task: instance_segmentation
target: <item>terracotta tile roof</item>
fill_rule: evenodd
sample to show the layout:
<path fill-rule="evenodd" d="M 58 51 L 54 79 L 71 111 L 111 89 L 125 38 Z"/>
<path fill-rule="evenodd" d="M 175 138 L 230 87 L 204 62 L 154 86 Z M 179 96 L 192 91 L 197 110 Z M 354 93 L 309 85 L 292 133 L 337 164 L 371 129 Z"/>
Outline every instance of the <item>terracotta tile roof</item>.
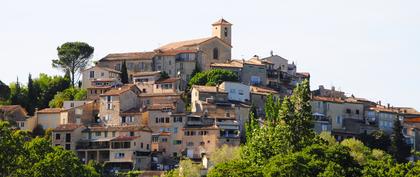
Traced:
<path fill-rule="evenodd" d="M 145 126 L 132 125 L 124 126 L 109 126 L 107 127 L 99 125 L 94 126 L 88 127 L 84 130 L 82 131 L 86 132 L 90 132 L 89 131 L 93 132 L 102 131 L 117 131 L 124 132 L 137 131 L 141 131 L 152 132 L 152 131 L 149 127 Z"/>
<path fill-rule="evenodd" d="M 245 64 L 254 65 L 261 66 L 265 66 L 265 65 L 262 60 L 255 58 L 253 58 L 249 60 L 245 60 L 244 63 Z"/>
<path fill-rule="evenodd" d="M 11 112 L 16 111 L 20 109 L 24 111 L 25 114 L 27 114 L 26 110 L 22 107 L 19 105 L 0 105 L 0 110 L 1 110 L 5 112 Z"/>
<path fill-rule="evenodd" d="M 47 108 L 40 110 L 36 113 L 41 114 L 50 114 L 59 113 L 63 111 L 65 111 L 65 109 L 61 108 Z"/>
<path fill-rule="evenodd" d="M 102 96 L 114 96 L 119 95 L 123 93 L 132 89 L 134 88 L 132 87 L 138 87 L 134 84 L 126 84 L 121 87 L 115 88 L 113 88 L 110 90 L 101 95 Z"/>
<path fill-rule="evenodd" d="M 406 123 L 420 123 L 420 117 L 415 117 L 411 118 L 405 118 L 404 121 Z"/>
<path fill-rule="evenodd" d="M 198 45 L 211 39 L 215 37 L 205 37 L 207 38 L 202 38 L 190 40 L 181 41 L 177 42 L 170 43 L 160 47 L 159 50 L 165 51 L 168 50 L 172 50 L 177 49 L 183 47 L 192 47 Z"/>
<path fill-rule="evenodd" d="M 166 56 L 173 56 L 183 53 L 195 53 L 199 50 L 178 50 L 174 49 L 166 50 L 162 51 L 164 50 L 158 50 L 160 49 L 156 50 L 157 51 L 157 55 Z"/>
<path fill-rule="evenodd" d="M 212 24 L 213 26 L 216 25 L 221 25 L 219 24 L 226 25 L 233 25 L 224 19 L 222 18 Z"/>
<path fill-rule="evenodd" d="M 122 112 L 120 112 L 120 115 L 132 115 L 141 114 L 142 112 L 141 113 L 140 108 L 133 108 Z"/>
<path fill-rule="evenodd" d="M 251 93 L 256 94 L 261 94 L 265 95 L 274 94 L 279 94 L 279 92 L 277 92 L 277 91 L 267 87 L 265 87 L 251 86 Z"/>
<path fill-rule="evenodd" d="M 160 132 L 159 135 L 162 136 L 170 136 L 172 134 L 169 132 Z"/>
<path fill-rule="evenodd" d="M 160 79 L 156 81 L 156 84 L 167 83 L 173 83 L 179 80 L 179 78 L 176 78 L 173 77 L 165 79 Z"/>
<path fill-rule="evenodd" d="M 132 60 L 150 60 L 155 56 L 155 52 L 132 52 L 128 53 L 112 53 L 99 60 L 102 61 L 115 61 Z"/>
<path fill-rule="evenodd" d="M 68 131 L 72 131 L 78 128 L 84 128 L 84 126 L 80 124 L 75 124 L 71 123 L 69 124 L 64 124 L 60 125 L 54 129 L 54 132 L 61 132 Z"/>
<path fill-rule="evenodd" d="M 122 73 L 120 71 L 105 67 L 96 66 L 92 66 L 92 67 L 82 70 L 84 71 L 96 68 L 98 68 L 111 72 L 116 73 L 120 73 L 118 74 Z"/>
<path fill-rule="evenodd" d="M 147 106 L 147 109 L 150 110 L 161 110 L 165 108 L 175 109 L 175 107 L 173 103 L 162 103 L 158 104 L 154 104 Z"/>
<path fill-rule="evenodd" d="M 232 62 L 226 63 L 213 63 L 209 66 L 214 67 L 218 67 L 233 68 L 242 68 L 243 66 L 243 65 L 242 61 L 234 60 L 230 61 Z"/>
<path fill-rule="evenodd" d="M 197 85 L 193 85 L 193 88 L 195 88 L 199 91 L 201 92 L 212 93 L 217 93 L 215 92 L 223 93 L 227 93 L 224 89 L 219 87 L 219 88 L 218 90 L 216 86 L 205 86 Z"/>
<path fill-rule="evenodd" d="M 119 136 L 114 138 L 110 141 L 130 141 L 140 138 L 140 136 Z"/>
<path fill-rule="evenodd" d="M 394 108 L 387 108 L 386 106 L 382 106 L 378 105 L 375 107 L 370 107 L 369 110 L 372 110 L 377 112 L 381 112 L 394 113 L 399 113 L 400 111 L 398 109 Z"/>
<path fill-rule="evenodd" d="M 342 103 L 346 102 L 343 99 L 339 98 L 329 97 L 313 96 L 312 100 L 315 101 L 331 102 Z"/>
<path fill-rule="evenodd" d="M 160 71 L 152 71 L 150 72 L 137 72 L 133 74 L 133 77 L 150 76 L 155 75 L 159 75 L 160 73 Z"/>

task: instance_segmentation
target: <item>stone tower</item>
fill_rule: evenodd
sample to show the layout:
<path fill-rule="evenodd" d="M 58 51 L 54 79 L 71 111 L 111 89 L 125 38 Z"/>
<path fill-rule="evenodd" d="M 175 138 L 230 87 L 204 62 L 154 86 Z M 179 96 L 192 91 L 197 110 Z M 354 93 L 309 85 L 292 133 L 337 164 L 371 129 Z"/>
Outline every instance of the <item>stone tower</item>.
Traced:
<path fill-rule="evenodd" d="M 219 20 L 212 24 L 213 28 L 212 32 L 212 36 L 216 36 L 223 40 L 225 42 L 231 45 L 231 28 L 232 24 L 227 21 L 223 18 Z"/>

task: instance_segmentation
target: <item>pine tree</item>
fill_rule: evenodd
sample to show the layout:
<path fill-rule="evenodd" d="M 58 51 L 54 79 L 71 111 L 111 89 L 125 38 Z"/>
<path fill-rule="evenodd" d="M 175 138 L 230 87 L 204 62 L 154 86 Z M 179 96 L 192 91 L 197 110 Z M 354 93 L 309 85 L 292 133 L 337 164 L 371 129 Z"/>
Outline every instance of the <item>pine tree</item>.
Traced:
<path fill-rule="evenodd" d="M 391 136 L 391 153 L 397 162 L 402 163 L 406 162 L 407 161 L 406 158 L 410 156 L 410 147 L 406 143 L 404 135 L 402 133 L 402 127 L 401 123 L 397 118 L 394 123 L 393 132 Z"/>
<path fill-rule="evenodd" d="M 121 71 L 121 82 L 124 84 L 128 84 L 129 82 L 128 73 L 126 65 L 126 61 L 124 60 L 122 64 Z"/>

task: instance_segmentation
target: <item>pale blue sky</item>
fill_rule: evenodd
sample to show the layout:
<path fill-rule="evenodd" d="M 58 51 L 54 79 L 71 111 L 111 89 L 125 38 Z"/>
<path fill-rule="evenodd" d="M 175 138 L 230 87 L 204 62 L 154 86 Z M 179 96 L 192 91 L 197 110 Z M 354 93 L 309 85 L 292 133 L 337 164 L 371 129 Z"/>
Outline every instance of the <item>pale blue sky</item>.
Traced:
<path fill-rule="evenodd" d="M 0 5 L 0 80 L 8 83 L 15 80 L 17 76 L 26 83 L 28 72 L 37 75 L 41 72 L 51 74 L 62 74 L 58 70 L 51 68 L 51 60 L 56 58 L 56 47 L 67 41 L 84 41 L 95 47 L 94 60 L 113 52 L 148 51 L 168 42 L 209 36 L 211 32 L 211 23 L 222 17 L 233 23 L 233 58 L 249 58 L 255 54 L 262 56 L 268 56 L 271 49 L 277 54 L 297 63 L 299 71 L 311 72 L 311 83 L 313 89 L 322 84 L 328 87 L 334 85 L 344 91 L 376 101 L 381 99 L 383 103 L 390 103 L 395 106 L 412 106 L 420 110 L 420 1 L 354 0 L 350 1 L 324 0 L 317 1 L 311 0 L 304 1 L 294 0 L 253 1 L 215 0 L 211 1 L 185 0 L 118 1 L 94 0 L 74 0 L 65 2 L 56 0 L 42 1 L 1 0 Z"/>

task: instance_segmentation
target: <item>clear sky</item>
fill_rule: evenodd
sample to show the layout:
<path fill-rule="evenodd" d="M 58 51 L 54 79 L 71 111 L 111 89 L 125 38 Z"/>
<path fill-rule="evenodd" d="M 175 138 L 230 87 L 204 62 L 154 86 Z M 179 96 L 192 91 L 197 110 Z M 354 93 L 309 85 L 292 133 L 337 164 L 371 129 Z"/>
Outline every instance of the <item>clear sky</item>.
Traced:
<path fill-rule="evenodd" d="M 54 0 L 44 1 L 0 0 L 0 80 L 7 83 L 15 81 L 17 76 L 26 83 L 28 72 L 36 76 L 40 73 L 55 74 L 62 74 L 59 70 L 51 68 L 51 60 L 56 58 L 56 47 L 67 41 L 83 41 L 95 47 L 94 60 L 98 59 L 109 53 L 118 52 L 149 51 L 169 42 L 211 36 L 211 23 L 222 17 L 233 23 L 233 59 L 249 58 L 256 54 L 262 57 L 269 55 L 270 51 L 297 63 L 299 71 L 310 72 L 312 90 L 321 84 L 327 87 L 332 85 L 341 90 L 362 97 L 396 106 L 411 106 L 420 109 L 420 1 L 362 0 L 343 1 L 331 0 L 309 0 L 305 1 L 295 0 L 250 1 L 244 0 L 214 0 L 210 1 L 190 0 L 151 0 L 147 1 L 135 0 L 82 0 L 62 1 Z"/>

